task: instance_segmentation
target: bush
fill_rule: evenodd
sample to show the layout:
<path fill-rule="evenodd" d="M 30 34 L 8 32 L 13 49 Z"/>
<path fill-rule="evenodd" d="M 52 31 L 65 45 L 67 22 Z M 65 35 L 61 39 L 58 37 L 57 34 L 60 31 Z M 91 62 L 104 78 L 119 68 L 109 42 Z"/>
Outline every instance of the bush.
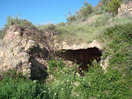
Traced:
<path fill-rule="evenodd" d="M 97 27 L 102 26 L 108 25 L 110 23 L 108 21 L 111 17 L 111 15 L 107 13 L 104 13 L 104 14 L 93 20 L 90 25 Z"/>
<path fill-rule="evenodd" d="M 72 15 L 74 16 L 70 16 L 67 18 L 67 22 L 70 23 L 76 21 L 76 15 Z"/>
<path fill-rule="evenodd" d="M 121 1 L 119 0 L 110 0 L 110 1 L 106 3 L 104 7 L 106 11 L 112 13 L 113 16 L 116 16 L 118 13 L 118 8 L 120 7 L 121 3 Z"/>
<path fill-rule="evenodd" d="M 105 4 L 110 0 L 101 0 L 103 4 Z"/>
<path fill-rule="evenodd" d="M 5 29 L 1 29 L 0 32 L 0 39 L 3 39 L 5 35 L 6 30 Z"/>
<path fill-rule="evenodd" d="M 105 50 L 104 57 L 105 55 L 109 56 L 107 55 L 112 55 L 113 57 L 110 61 L 110 65 L 113 66 L 117 66 L 115 67 L 119 69 L 120 68 L 121 68 L 120 72 L 121 71 L 125 73 L 126 76 L 126 74 L 130 75 L 128 74 L 132 75 L 132 66 L 131 59 L 130 59 L 132 56 L 132 54 L 130 53 L 132 53 L 130 48 L 132 40 L 132 34 L 131 27 L 132 29 L 132 24 L 128 23 L 129 24 L 121 25 L 117 25 L 106 30 L 104 34 L 104 38 L 108 38 L 106 39 L 110 38 L 111 40 L 110 39 L 109 44 L 106 51 Z"/>
<path fill-rule="evenodd" d="M 10 26 L 16 24 L 14 25 L 18 25 L 24 28 L 27 28 L 32 29 L 36 27 L 32 24 L 32 23 L 27 20 L 25 20 L 18 18 L 19 17 L 14 18 L 10 16 L 7 18 L 7 22 L 4 27 L 1 31 L 2 31 L 0 34 L 0 38 L 3 38 L 6 33 L 6 32 Z"/>
<path fill-rule="evenodd" d="M 58 26 L 63 26 L 67 25 L 63 22 L 62 22 L 58 24 L 56 25 Z"/>
<path fill-rule="evenodd" d="M 88 4 L 88 2 L 84 2 L 84 6 L 78 11 L 76 12 L 77 13 L 71 16 L 71 15 L 70 13 L 68 18 L 67 16 L 67 22 L 70 23 L 77 21 L 77 22 L 81 21 L 85 21 L 88 16 L 92 13 L 93 13 L 93 8 L 91 4 Z"/>
<path fill-rule="evenodd" d="M 28 20 L 17 18 L 19 17 L 14 18 L 10 16 L 7 18 L 7 22 L 4 28 L 9 28 L 10 26 L 15 24 L 25 28 L 30 28 L 30 29 L 34 28 L 34 25 L 30 22 Z"/>
<path fill-rule="evenodd" d="M 82 7 L 80 10 L 80 14 L 85 18 L 89 16 L 87 15 L 90 15 L 93 11 L 92 5 L 90 4 L 87 3 L 89 2 L 84 2 L 85 7 Z"/>
<path fill-rule="evenodd" d="M 59 70 L 63 68 L 64 66 L 63 60 L 55 60 L 53 57 L 53 59 L 49 61 L 49 70 L 51 71 L 55 71 L 53 70 L 59 69 Z"/>
<path fill-rule="evenodd" d="M 46 85 L 43 85 L 37 81 L 34 80 L 34 81 L 28 79 L 21 76 L 21 74 L 17 74 L 16 71 L 8 71 L 8 72 L 3 74 L 2 77 L 3 75 L 3 79 L 4 80 L 0 81 L 0 99 L 41 99 L 42 97 L 49 98 L 48 93 L 48 89 L 44 86 Z"/>
<path fill-rule="evenodd" d="M 41 25 L 36 27 L 40 30 L 46 31 L 50 34 L 53 35 L 57 35 L 61 33 L 62 32 L 58 30 L 56 25 L 54 24 L 49 24 L 45 25 Z M 65 24 L 62 23 L 63 26 Z M 60 26 L 61 26 L 61 25 L 57 25 Z"/>

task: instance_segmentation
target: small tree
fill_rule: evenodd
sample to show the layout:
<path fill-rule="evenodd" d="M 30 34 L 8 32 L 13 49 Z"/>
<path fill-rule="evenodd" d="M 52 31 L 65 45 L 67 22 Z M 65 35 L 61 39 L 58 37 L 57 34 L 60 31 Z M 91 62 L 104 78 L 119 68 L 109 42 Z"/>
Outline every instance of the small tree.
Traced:
<path fill-rule="evenodd" d="M 111 0 L 105 4 L 105 10 L 108 12 L 112 13 L 113 16 L 116 16 L 118 13 L 118 8 L 120 7 L 121 3 L 122 0 Z"/>
<path fill-rule="evenodd" d="M 102 3 L 105 4 L 111 0 L 102 0 Z"/>
<path fill-rule="evenodd" d="M 93 9 L 91 4 L 88 4 L 88 2 L 84 2 L 85 7 L 84 5 L 80 10 L 81 15 L 84 17 L 86 17 L 93 12 Z"/>
<path fill-rule="evenodd" d="M 74 14 L 73 16 L 69 16 L 67 19 L 68 24 L 69 23 L 75 21 L 76 21 L 76 16 Z"/>

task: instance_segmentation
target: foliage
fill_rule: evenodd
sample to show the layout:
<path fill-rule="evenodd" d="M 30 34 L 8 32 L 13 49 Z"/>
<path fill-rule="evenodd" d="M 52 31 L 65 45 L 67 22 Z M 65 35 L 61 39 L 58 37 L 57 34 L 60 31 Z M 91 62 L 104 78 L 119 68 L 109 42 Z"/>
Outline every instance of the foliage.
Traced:
<path fill-rule="evenodd" d="M 113 65 L 115 65 L 119 68 L 120 68 L 128 73 L 132 72 L 131 69 L 132 68 L 131 65 L 132 64 L 130 60 L 129 62 L 130 58 L 131 56 L 132 58 L 131 50 L 132 34 L 131 30 L 132 26 L 132 24 L 128 23 L 129 24 L 119 25 L 118 25 L 114 27 L 107 29 L 104 34 L 104 38 L 107 38 L 108 40 L 109 36 L 111 40 L 109 42 L 109 47 L 107 47 L 107 51 L 106 49 L 105 53 L 107 56 L 111 54 L 113 55 L 113 57 L 111 61 L 111 65 L 115 66 Z"/>
<path fill-rule="evenodd" d="M 92 26 L 98 27 L 108 25 L 109 24 L 108 20 L 113 16 L 109 15 L 111 14 L 105 13 L 101 15 L 95 19 L 90 23 L 88 23 Z"/>
<path fill-rule="evenodd" d="M 95 28 L 95 26 L 93 26 L 94 24 L 90 26 L 88 23 L 87 25 L 81 24 L 69 24 L 71 25 L 59 26 L 57 28 L 60 32 L 61 30 L 61 34 L 57 35 L 56 40 L 57 38 L 58 43 L 62 43 L 61 42 L 66 40 L 67 42 L 71 44 L 79 41 L 79 40 L 88 42 L 92 40 L 97 38 L 101 33 L 101 32 L 104 28 L 106 26 L 102 27 L 102 26 Z M 92 36 L 91 34 L 92 32 Z"/>
<path fill-rule="evenodd" d="M 101 0 L 103 4 L 105 4 L 110 0 Z"/>
<path fill-rule="evenodd" d="M 111 0 L 109 1 L 105 4 L 104 9 L 108 12 L 112 13 L 113 16 L 116 16 L 118 13 L 118 8 L 120 7 L 121 3 L 121 1 L 119 0 Z"/>
<path fill-rule="evenodd" d="M 51 58 L 53 59 L 49 61 L 49 70 L 53 72 L 54 70 L 58 69 L 62 69 L 64 66 L 64 64 L 62 60 L 61 59 L 59 60 L 58 61 L 53 58 Z"/>
<path fill-rule="evenodd" d="M 82 7 L 79 11 L 75 12 L 77 13 L 73 15 L 69 14 L 69 16 L 67 18 L 67 22 L 70 23 L 81 20 L 82 21 L 86 20 L 87 17 L 92 13 L 93 13 L 93 8 L 91 4 L 88 4 L 88 2 L 84 2 L 84 6 L 82 6 Z"/>
<path fill-rule="evenodd" d="M 34 28 L 34 25 L 30 22 L 29 21 L 24 19 L 24 20 L 19 18 L 19 17 L 14 18 L 10 16 L 7 18 L 7 25 L 6 23 L 5 28 L 9 28 L 10 26 L 15 24 L 21 26 L 25 28 L 32 28 L 30 29 Z"/>
<path fill-rule="evenodd" d="M 132 1 L 132 0 L 124 0 L 128 2 L 131 1 Z"/>
<path fill-rule="evenodd" d="M 76 21 L 76 15 L 71 16 L 67 17 L 67 21 L 68 23 Z"/>
<path fill-rule="evenodd" d="M 5 29 L 1 29 L 0 32 L 0 39 L 4 38 L 4 37 L 6 30 Z"/>
<path fill-rule="evenodd" d="M 15 99 L 21 98 L 40 99 L 44 98 L 45 99 L 61 99 L 63 96 L 63 99 L 79 99 L 77 98 L 86 99 L 90 98 L 111 99 L 119 98 L 128 99 L 132 96 L 131 82 L 132 66 L 131 58 L 132 54 L 130 45 L 132 40 L 132 31 L 131 33 L 132 24 L 128 22 L 128 24 L 121 25 L 117 25 L 109 28 L 99 37 L 102 38 L 102 42 L 105 43 L 109 40 L 109 42 L 107 42 L 107 48 L 104 52 L 103 57 L 108 57 L 106 56 L 112 55 L 112 58 L 110 59 L 110 63 L 107 69 L 107 71 L 105 74 L 104 72 L 99 64 L 100 63 L 93 62 L 93 67 L 89 68 L 88 72 L 85 72 L 85 76 L 80 76 L 78 73 L 78 67 L 75 63 L 73 66 L 65 66 L 63 60 L 59 60 L 53 59 L 49 61 L 49 71 L 50 69 L 49 75 L 53 75 L 47 79 L 45 83 L 38 81 L 35 80 L 33 81 L 23 77 L 22 76 L 21 74 L 17 76 L 15 72 L 10 72 L 6 74 L 5 73 L 3 77 L 4 79 L 0 81 L 0 98 L 8 98 L 12 99 L 17 98 Z"/>
<path fill-rule="evenodd" d="M 78 67 L 77 63 L 72 66 L 66 66 L 63 60 L 59 60 L 54 58 L 49 61 L 49 78 L 46 78 L 46 82 L 42 81 L 31 80 L 22 76 L 23 75 L 17 73 L 13 71 L 9 71 L 9 72 L 2 75 L 4 79 L 0 80 L 0 99 L 9 99 L 7 98 L 14 99 L 26 99 L 24 98 L 31 99 L 86 99 L 90 99 L 94 98 L 103 99 L 128 99 L 132 97 L 132 87 L 131 89 L 132 81 L 132 60 L 131 62 L 132 56 L 131 44 L 132 40 L 132 33 L 131 28 L 132 30 L 131 18 L 125 17 L 127 18 L 110 18 L 109 14 L 103 14 L 103 16 L 99 17 L 90 23 L 82 24 L 77 24 L 73 23 L 69 24 L 65 24 L 63 23 L 59 25 L 48 25 L 40 27 L 42 30 L 47 30 L 51 32 L 59 31 L 63 34 L 58 35 L 58 41 L 62 42 L 63 39 L 67 39 L 70 43 L 81 40 L 88 42 L 92 41 L 94 39 L 100 40 L 104 46 L 103 59 L 111 55 L 112 58 L 110 59 L 106 74 L 102 69 L 99 63 L 94 62 L 93 67 L 89 68 L 88 72 L 85 72 L 85 76 L 80 76 L 78 72 Z M 76 21 L 79 17 L 83 17 L 75 15 L 75 19 Z M 8 22 L 11 24 L 13 22 Z M 103 0 L 106 1 L 108 0 Z"/>
<path fill-rule="evenodd" d="M 47 31 L 50 35 L 50 33 L 54 35 L 60 34 L 62 32 L 58 30 L 56 25 L 54 24 L 48 24 L 46 25 L 41 25 L 36 27 L 40 30 Z M 61 22 L 60 27 L 61 25 L 64 26 L 64 23 L 62 23 Z"/>
<path fill-rule="evenodd" d="M 126 24 L 130 22 L 132 22 L 132 17 L 112 17 L 112 15 L 108 13 L 104 12 L 103 14 L 99 15 L 91 16 L 93 15 L 89 16 L 89 18 L 84 22 L 80 22 L 79 24 L 74 22 L 70 23 L 72 24 L 58 25 L 56 27 L 59 32 L 60 30 L 60 34 L 56 36 L 56 42 L 57 40 L 59 44 L 60 43 L 63 41 L 67 41 L 68 44 L 71 44 L 82 41 L 88 42 L 92 42 L 90 41 L 97 39 L 95 40 L 100 40 L 102 37 L 103 32 L 108 28 L 111 27 L 116 26 L 114 25 Z"/>
<path fill-rule="evenodd" d="M 64 26 L 67 25 L 63 22 L 62 22 L 56 25 L 60 26 Z"/>
<path fill-rule="evenodd" d="M 100 64 L 93 65 L 95 66 L 91 68 L 90 68 L 88 72 L 86 72 L 84 77 L 80 76 L 79 75 L 77 72 L 77 68 L 75 64 L 74 66 L 69 68 L 70 67 L 65 67 L 57 72 L 53 73 L 53 79 L 54 79 L 49 86 L 50 86 L 50 91 L 51 91 L 53 95 L 51 96 L 54 98 L 60 99 L 63 97 L 64 99 L 75 98 L 80 98 L 84 99 L 89 98 L 99 98 L 104 99 L 109 98 L 107 99 L 116 98 L 130 98 L 131 95 L 130 87 L 129 83 L 125 82 L 124 82 L 123 78 L 124 79 L 121 72 L 120 73 L 117 69 L 111 70 L 104 74 L 102 68 L 98 65 Z"/>
<path fill-rule="evenodd" d="M 18 25 L 24 28 L 28 28 L 31 29 L 35 28 L 33 24 L 27 20 L 20 19 L 19 17 L 14 18 L 10 16 L 8 16 L 7 21 L 7 22 L 4 27 L 3 27 L 1 31 L 2 31 L 0 34 L 0 38 L 3 38 L 6 32 L 10 26 L 16 24 L 14 25 Z"/>
<path fill-rule="evenodd" d="M 0 99 L 41 99 L 42 97 L 49 98 L 48 94 L 45 94 L 49 91 L 48 90 L 45 86 L 46 85 L 43 85 L 37 81 L 34 80 L 34 81 L 28 79 L 21 76 L 21 74 L 18 74 L 14 71 L 7 71 L 9 72 L 5 73 L 2 75 L 4 79 L 1 81 L 0 82 Z M 46 93 L 43 92 L 45 91 Z"/>
<path fill-rule="evenodd" d="M 132 35 L 131 28 L 132 28 L 132 24 L 128 24 L 130 23 L 123 25 L 117 25 L 113 27 L 107 29 L 104 33 L 104 34 L 99 37 L 103 39 L 105 44 L 109 39 L 109 41 L 107 44 L 107 48 L 104 53 L 103 56 L 103 57 L 107 56 L 112 55 L 112 59 L 110 61 L 110 65 L 108 66 L 107 73 L 104 73 L 104 72 L 98 63 L 93 63 L 94 67 L 91 67 L 88 72 L 86 72 L 84 77 L 78 75 L 77 71 L 77 65 L 73 66 L 75 68 L 74 69 L 64 66 L 64 68 L 62 69 L 60 69 L 52 74 L 53 78 L 53 80 L 50 85 L 51 88 L 49 89 L 51 90 L 54 92 L 55 92 L 53 97 L 55 98 L 59 98 L 64 97 L 64 99 L 71 98 L 80 98 L 84 99 L 93 98 L 108 99 L 121 98 L 125 99 L 126 98 L 130 98 L 132 94 L 131 84 L 130 85 L 131 79 L 131 74 L 130 74 L 132 69 L 131 61 L 131 49 L 129 49 Z"/>
<path fill-rule="evenodd" d="M 87 16 L 93 12 L 93 10 L 92 5 L 90 4 L 87 3 L 89 2 L 84 2 L 85 7 L 83 6 L 80 10 L 80 14 L 84 17 L 89 17 Z"/>

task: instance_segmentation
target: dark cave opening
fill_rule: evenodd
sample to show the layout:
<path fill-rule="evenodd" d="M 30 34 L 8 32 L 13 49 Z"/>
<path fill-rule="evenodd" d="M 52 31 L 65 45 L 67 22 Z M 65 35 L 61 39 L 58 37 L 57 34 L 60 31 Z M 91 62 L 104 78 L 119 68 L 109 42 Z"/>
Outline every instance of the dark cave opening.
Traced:
<path fill-rule="evenodd" d="M 47 49 L 45 48 L 41 49 L 40 47 L 34 47 L 32 50 L 31 48 L 29 52 L 28 52 L 30 56 L 29 62 L 31 63 L 31 69 L 30 67 L 31 71 L 31 77 L 29 77 L 33 80 L 43 80 L 41 79 L 45 80 L 46 79 L 48 75 L 47 71 L 47 67 L 42 63 L 41 59 L 45 59 L 45 61 L 48 57 L 49 53 Z"/>
<path fill-rule="evenodd" d="M 93 60 L 97 60 L 95 61 L 100 62 L 102 54 L 102 51 L 95 47 L 91 48 L 83 49 L 71 50 L 73 49 L 61 50 L 59 54 L 59 57 L 63 58 L 65 60 L 69 60 L 73 62 L 75 62 L 81 66 L 79 67 L 81 70 L 88 71 L 88 65 L 87 67 L 88 63 L 91 67 Z"/>

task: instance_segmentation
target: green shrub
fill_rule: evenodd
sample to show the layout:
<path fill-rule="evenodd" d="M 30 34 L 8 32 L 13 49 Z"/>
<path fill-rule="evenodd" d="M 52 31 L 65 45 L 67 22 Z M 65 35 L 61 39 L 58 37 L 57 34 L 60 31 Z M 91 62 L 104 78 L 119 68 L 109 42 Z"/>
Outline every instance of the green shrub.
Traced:
<path fill-rule="evenodd" d="M 5 25 L 2 29 L 2 33 L 0 33 L 0 38 L 3 38 L 6 33 L 6 32 L 10 26 L 16 24 L 14 25 L 18 25 L 24 28 L 32 29 L 36 28 L 35 27 L 32 23 L 27 20 L 22 19 L 18 18 L 19 17 L 14 18 L 10 16 L 7 18 L 7 23 Z"/>
<path fill-rule="evenodd" d="M 58 24 L 56 25 L 58 26 L 63 26 L 67 25 L 63 22 L 62 22 Z"/>
<path fill-rule="evenodd" d="M 0 39 L 4 38 L 6 30 L 5 29 L 1 29 L 0 34 Z"/>
<path fill-rule="evenodd" d="M 118 13 L 118 8 L 120 7 L 121 3 L 121 1 L 119 0 L 112 0 L 108 1 L 105 5 L 106 6 L 104 6 L 106 11 L 112 13 L 113 16 L 116 16 Z"/>
<path fill-rule="evenodd" d="M 17 18 L 19 17 L 14 18 L 10 16 L 7 18 L 7 22 L 4 28 L 6 28 L 6 29 L 10 27 L 10 26 L 15 24 L 25 28 L 30 28 L 30 29 L 34 28 L 34 25 L 30 22 L 28 20 Z"/>
<path fill-rule="evenodd" d="M 91 26 L 93 26 L 97 27 L 102 26 L 109 25 L 109 22 L 108 21 L 111 17 L 111 15 L 107 13 L 105 13 L 101 15 L 90 23 Z"/>
<path fill-rule="evenodd" d="M 83 17 L 87 18 L 85 17 L 89 17 L 87 16 L 90 15 L 93 11 L 92 5 L 90 4 L 87 3 L 89 2 L 84 2 L 85 8 L 84 6 L 80 9 L 80 13 Z"/>
<path fill-rule="evenodd" d="M 47 66 L 49 66 L 49 70 L 52 71 L 58 69 L 62 69 L 64 66 L 63 60 L 57 60 L 53 59 L 49 61 L 49 65 Z"/>
<path fill-rule="evenodd" d="M 0 81 L 0 99 L 42 99 L 40 98 L 45 97 L 46 99 L 50 97 L 48 94 L 48 90 L 46 86 L 35 80 L 34 81 L 30 80 L 27 78 L 22 77 L 22 75 L 21 74 L 17 74 L 16 71 L 8 71 L 8 72 L 3 74 L 2 77 L 3 75 L 3 79 L 4 80 Z"/>
<path fill-rule="evenodd" d="M 101 0 L 103 4 L 105 4 L 110 0 Z"/>
<path fill-rule="evenodd" d="M 132 57 L 131 44 L 132 40 L 131 36 L 132 38 L 132 33 L 131 28 L 132 30 L 132 24 L 130 23 L 122 25 L 117 25 L 113 27 L 107 29 L 104 33 L 104 39 L 110 39 L 108 44 L 107 46 L 107 50 L 105 50 L 104 55 L 105 57 L 111 55 L 112 55 L 113 58 L 110 61 L 110 65 L 108 69 L 112 68 L 110 67 L 117 68 L 122 72 L 125 74 L 123 75 L 128 75 L 125 77 L 130 77 L 131 74 L 132 76 L 132 65 L 131 65 L 132 63 L 130 58 Z"/>
<path fill-rule="evenodd" d="M 70 23 L 76 21 L 76 15 L 71 16 L 67 17 L 67 22 Z"/>
<path fill-rule="evenodd" d="M 57 35 L 61 33 L 62 32 L 58 30 L 56 25 L 54 24 L 49 24 L 45 25 L 41 25 L 36 27 L 40 30 L 46 31 L 50 34 L 53 35 Z M 60 26 L 62 25 L 57 25 Z M 64 24 L 62 26 L 65 24 L 61 23 Z"/>
<path fill-rule="evenodd" d="M 70 23 L 76 22 L 85 21 L 89 15 L 93 13 L 93 8 L 91 4 L 88 4 L 88 2 L 84 2 L 84 6 L 82 6 L 82 7 L 79 11 L 75 12 L 77 13 L 71 16 L 71 14 L 69 14 L 69 16 L 67 18 L 67 22 Z"/>

